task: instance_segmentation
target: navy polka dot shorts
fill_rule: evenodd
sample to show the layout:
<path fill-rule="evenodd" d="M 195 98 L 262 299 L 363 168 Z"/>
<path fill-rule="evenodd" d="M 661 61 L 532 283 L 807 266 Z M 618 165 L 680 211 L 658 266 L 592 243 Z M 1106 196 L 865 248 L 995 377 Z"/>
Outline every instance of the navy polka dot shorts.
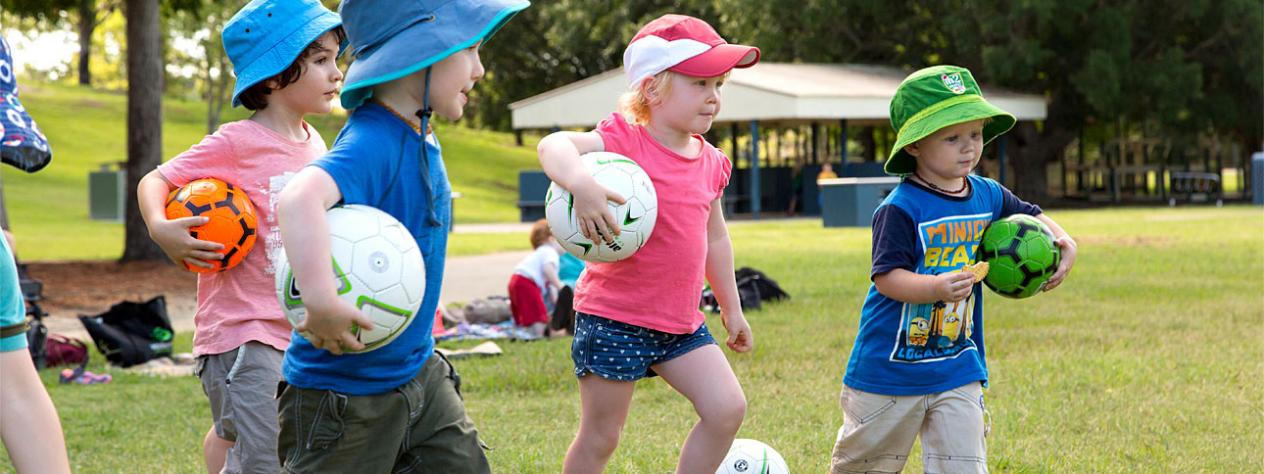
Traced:
<path fill-rule="evenodd" d="M 657 376 L 650 366 L 665 362 L 685 354 L 693 350 L 716 342 L 704 324 L 691 334 L 671 334 L 583 313 L 577 311 L 572 349 L 572 358 L 575 364 L 575 375 L 579 378 L 591 373 L 609 380 L 620 381 L 634 381 L 642 378 Z"/>

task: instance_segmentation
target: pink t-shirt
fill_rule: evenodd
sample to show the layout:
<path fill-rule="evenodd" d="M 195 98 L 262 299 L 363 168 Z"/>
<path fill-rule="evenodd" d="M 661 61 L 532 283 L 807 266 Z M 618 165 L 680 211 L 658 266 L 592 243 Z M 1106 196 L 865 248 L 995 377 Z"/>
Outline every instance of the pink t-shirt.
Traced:
<path fill-rule="evenodd" d="M 288 348 L 291 327 L 282 312 L 275 291 L 274 276 L 278 263 L 284 256 L 275 210 L 280 191 L 297 171 L 326 152 L 327 147 L 316 129 L 304 122 L 309 137 L 303 142 L 295 142 L 254 121 L 243 120 L 223 125 L 213 134 L 158 168 L 163 177 L 174 186 L 181 186 L 198 178 L 215 177 L 245 190 L 256 209 L 258 226 L 256 245 L 239 265 L 224 272 L 199 274 L 193 350 L 196 355 L 215 354 L 230 351 L 249 341 L 258 341 L 280 350 Z"/>
<path fill-rule="evenodd" d="M 694 331 L 703 324 L 704 316 L 698 308 L 705 277 L 705 261 L 708 249 L 707 225 L 713 201 L 721 196 L 731 174 L 732 165 L 726 156 L 698 134 L 693 137 L 703 143 L 701 153 L 695 157 L 681 156 L 654 140 L 643 127 L 628 124 L 619 113 L 615 113 L 597 125 L 596 132 L 602 137 L 606 151 L 621 154 L 638 163 L 654 183 L 658 199 L 658 216 L 651 237 L 641 249 L 627 259 L 612 263 L 589 263 L 577 287 L 575 306 L 578 311 L 667 333 L 686 334 Z"/>

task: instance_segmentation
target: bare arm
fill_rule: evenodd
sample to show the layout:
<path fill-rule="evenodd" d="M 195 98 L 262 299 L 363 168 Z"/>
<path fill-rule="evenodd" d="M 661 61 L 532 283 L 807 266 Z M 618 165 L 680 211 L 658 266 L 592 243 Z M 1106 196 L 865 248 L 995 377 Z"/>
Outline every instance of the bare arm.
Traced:
<path fill-rule="evenodd" d="M 626 201 L 623 197 L 599 185 L 590 175 L 580 159 L 581 155 L 592 152 L 604 151 L 604 142 L 597 132 L 555 132 L 543 138 L 538 145 L 537 150 L 543 170 L 552 180 L 575 196 L 574 212 L 581 232 L 587 238 L 595 242 L 603 238 L 608 242 L 613 242 L 613 238 L 620 232 L 618 224 L 605 202 L 612 201 L 621 204 Z"/>
<path fill-rule="evenodd" d="M 973 272 L 950 272 L 937 275 L 921 275 L 902 268 L 897 268 L 874 277 L 874 283 L 880 293 L 890 298 L 907 303 L 916 304 L 926 304 L 940 301 L 955 302 L 963 300 L 973 292 Z"/>
<path fill-rule="evenodd" d="M 0 426 L 0 436 L 17 472 L 60 473 L 71 473 L 61 423 L 55 407 L 35 369 L 28 350 L 0 352 L 0 372 L 3 376 L 3 381 L 0 385 L 0 419 L 5 420 Z"/>
<path fill-rule="evenodd" d="M 325 349 L 339 355 L 344 348 L 358 350 L 364 348 L 350 331 L 354 323 L 365 329 L 372 329 L 372 322 L 353 306 L 337 297 L 331 261 L 330 232 L 326 211 L 341 200 L 341 194 L 335 182 L 325 171 L 315 167 L 305 167 L 289 182 L 280 195 L 277 206 L 278 223 L 287 257 L 302 294 L 307 313 L 306 320 L 296 328 L 316 347 Z"/>
<path fill-rule="evenodd" d="M 721 308 L 723 322 L 728 333 L 726 344 L 735 352 L 746 352 L 751 350 L 754 344 L 753 335 L 742 310 L 735 280 L 732 245 L 723 215 L 721 200 L 716 198 L 712 203 L 707 225 L 708 244 L 705 265 L 705 275 Z"/>
<path fill-rule="evenodd" d="M 1050 291 L 1057 287 L 1062 283 L 1073 267 L 1077 254 L 1078 246 L 1074 239 L 1070 237 L 1066 231 L 1044 212 L 1035 217 L 1045 223 L 1051 230 L 1055 237 L 1055 242 L 1061 249 L 1061 260 L 1057 269 L 1050 278 L 1045 286 L 1043 291 Z"/>
<path fill-rule="evenodd" d="M 224 249 L 222 244 L 193 238 L 188 231 L 190 227 L 204 224 L 210 219 L 199 216 L 193 216 L 167 220 L 165 206 L 166 198 L 174 187 L 155 169 L 144 176 L 138 184 L 137 192 L 138 206 L 151 237 L 168 256 L 173 261 L 210 269 L 214 266 L 204 260 L 217 260 L 222 257 L 217 251 Z"/>

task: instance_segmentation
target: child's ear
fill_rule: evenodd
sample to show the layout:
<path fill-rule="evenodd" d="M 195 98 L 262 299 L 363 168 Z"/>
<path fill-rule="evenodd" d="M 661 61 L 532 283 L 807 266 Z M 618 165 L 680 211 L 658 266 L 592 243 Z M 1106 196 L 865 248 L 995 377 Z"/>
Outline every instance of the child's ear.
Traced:
<path fill-rule="evenodd" d="M 659 101 L 658 92 L 657 88 L 653 87 L 655 80 L 653 76 L 651 76 L 642 80 L 639 86 L 641 90 L 641 96 L 645 98 L 648 104 L 653 104 Z"/>
<path fill-rule="evenodd" d="M 915 158 L 920 157 L 920 149 L 917 142 L 904 146 L 904 151 Z"/>

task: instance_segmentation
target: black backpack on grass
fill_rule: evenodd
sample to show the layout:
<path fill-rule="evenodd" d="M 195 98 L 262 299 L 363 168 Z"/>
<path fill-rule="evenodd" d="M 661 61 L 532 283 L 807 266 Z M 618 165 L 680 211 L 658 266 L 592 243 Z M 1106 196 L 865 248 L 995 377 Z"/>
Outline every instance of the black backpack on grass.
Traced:
<path fill-rule="evenodd" d="M 741 306 L 744 310 L 761 309 L 763 301 L 779 301 L 783 299 L 789 299 L 790 295 L 783 290 L 776 281 L 770 278 L 761 271 L 750 267 L 743 267 L 734 272 Z M 701 305 L 715 313 L 721 312 L 718 302 L 710 288 L 703 289 Z"/>
<path fill-rule="evenodd" d="M 126 301 L 115 304 L 107 311 L 95 316 L 81 315 L 79 318 L 93 340 L 96 346 L 109 362 L 124 367 L 140 364 L 158 357 L 169 357 L 172 353 L 172 343 L 174 332 L 168 317 L 164 297 L 160 295 L 144 303 Z"/>

